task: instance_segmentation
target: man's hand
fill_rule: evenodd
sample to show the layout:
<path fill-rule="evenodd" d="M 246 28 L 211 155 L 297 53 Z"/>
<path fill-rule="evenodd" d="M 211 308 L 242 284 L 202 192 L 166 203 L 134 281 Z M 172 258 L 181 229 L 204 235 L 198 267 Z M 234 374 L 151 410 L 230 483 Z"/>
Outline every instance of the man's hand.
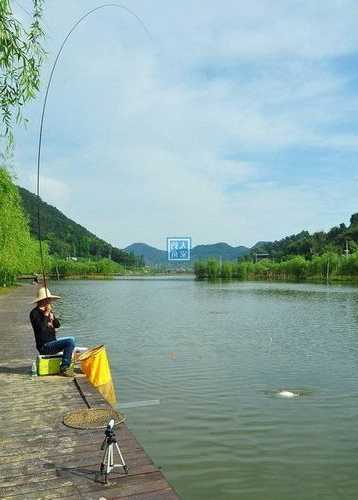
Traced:
<path fill-rule="evenodd" d="M 54 316 L 51 305 L 50 303 L 45 305 L 44 315 L 50 319 L 51 320 L 53 320 Z"/>

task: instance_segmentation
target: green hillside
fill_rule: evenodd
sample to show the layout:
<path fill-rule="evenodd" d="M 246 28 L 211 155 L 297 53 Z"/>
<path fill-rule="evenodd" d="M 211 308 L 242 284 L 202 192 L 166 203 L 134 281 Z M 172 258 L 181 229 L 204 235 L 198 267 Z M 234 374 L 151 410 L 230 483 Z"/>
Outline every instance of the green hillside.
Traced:
<path fill-rule="evenodd" d="M 273 242 L 261 242 L 256 244 L 251 250 L 251 257 L 256 253 L 267 253 L 271 259 L 279 260 L 296 255 L 300 255 L 309 259 L 315 255 L 321 255 L 327 252 L 333 252 L 339 254 L 343 254 L 348 249 L 349 253 L 358 251 L 358 213 L 351 215 L 349 226 L 342 222 L 339 226 L 332 227 L 327 233 L 322 231 L 311 234 L 307 231 L 303 231 L 298 233 Z"/>
<path fill-rule="evenodd" d="M 240 246 L 234 247 L 224 242 L 218 242 L 220 243 L 202 245 L 198 245 L 193 248 L 192 253 L 193 261 L 211 258 L 218 258 L 224 260 L 231 261 L 235 261 L 239 258 L 248 254 L 250 249 L 244 246 Z"/>
<path fill-rule="evenodd" d="M 251 249 L 250 254 L 240 259 L 236 262 L 228 261 L 220 262 L 216 259 L 203 260 L 195 263 L 194 268 L 195 275 L 199 279 L 228 279 L 253 280 L 257 279 L 272 280 L 309 280 L 325 282 L 334 281 L 357 281 L 358 277 L 358 213 L 352 215 L 348 227 L 343 223 L 334 227 L 327 232 L 316 232 L 312 234 L 306 231 L 272 242 L 259 242 Z"/>
<path fill-rule="evenodd" d="M 136 256 L 143 256 L 144 260 L 147 265 L 161 265 L 167 268 L 174 268 L 181 267 L 190 268 L 194 261 L 211 258 L 216 258 L 226 260 L 236 260 L 240 257 L 246 255 L 250 252 L 249 248 L 242 246 L 234 247 L 222 242 L 221 243 L 201 245 L 194 246 L 191 251 L 191 262 L 168 262 L 167 251 L 158 249 L 144 243 L 134 243 L 125 248 L 125 250 L 133 252 Z"/>
<path fill-rule="evenodd" d="M 130 267 L 142 264 L 141 259 L 137 257 L 133 254 L 119 249 L 102 240 L 82 226 L 73 221 L 64 215 L 61 211 L 41 200 L 40 204 L 41 238 L 47 241 L 49 249 L 49 253 L 63 258 L 70 257 L 103 258 L 110 258 L 114 261 Z M 38 238 L 37 209 L 38 203 L 37 196 L 22 187 L 18 186 L 19 191 L 24 209 L 29 219 L 30 230 L 32 235 Z"/>
<path fill-rule="evenodd" d="M 143 266 L 144 262 L 143 255 L 148 265 L 157 262 L 167 263 L 166 252 L 143 244 L 132 244 L 124 250 L 114 247 L 64 215 L 61 211 L 41 200 L 40 210 L 42 238 L 47 241 L 50 255 L 54 255 L 62 258 L 73 257 L 81 257 L 97 259 L 104 258 L 109 258 L 116 262 L 130 267 Z M 308 259 L 331 251 L 341 256 L 348 249 L 349 254 L 358 251 L 358 213 L 351 215 L 349 225 L 342 223 L 326 232 L 320 231 L 312 234 L 307 231 L 302 231 L 298 233 L 273 242 L 259 242 L 250 250 L 245 247 L 232 247 L 224 243 L 220 243 L 213 245 L 200 245 L 192 248 L 192 257 L 194 261 L 210 258 L 217 258 L 221 257 L 223 261 L 241 259 L 250 260 L 258 253 L 267 254 L 269 258 L 279 261 L 288 259 L 293 256 L 302 256 Z M 29 219 L 31 234 L 37 239 L 37 196 L 22 187 L 18 187 L 24 209 Z"/>

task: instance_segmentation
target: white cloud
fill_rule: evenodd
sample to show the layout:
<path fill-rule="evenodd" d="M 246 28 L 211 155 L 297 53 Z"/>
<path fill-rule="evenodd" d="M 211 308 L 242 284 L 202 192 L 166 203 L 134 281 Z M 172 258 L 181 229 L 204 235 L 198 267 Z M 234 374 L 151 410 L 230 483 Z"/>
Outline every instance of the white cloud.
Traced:
<path fill-rule="evenodd" d="M 305 0 L 275 0 L 253 0 L 249 2 L 227 0 L 218 4 L 213 0 L 203 3 L 198 0 L 188 0 L 168 6 L 163 2 L 156 2 L 158 11 L 166 14 L 164 18 L 154 20 L 143 1 L 134 1 L 133 5 L 139 12 L 143 11 L 149 23 L 153 23 L 153 29 L 159 30 L 160 41 L 171 49 L 179 47 L 186 60 L 190 56 L 202 60 L 206 58 L 238 58 L 250 61 L 265 58 L 295 57 L 313 59 L 332 57 L 354 52 L 356 48 L 358 37 L 355 27 L 355 21 L 358 11 L 357 3 L 352 0 L 309 1 Z"/>
<path fill-rule="evenodd" d="M 352 85 L 356 76 L 352 70 L 337 69 L 336 58 L 353 55 L 358 47 L 358 32 L 355 26 L 358 4 L 350 1 L 257 0 L 250 2 L 184 1 L 178 4 L 159 1 L 154 4 L 139 0 L 133 0 L 130 7 L 142 17 L 153 35 L 154 43 L 150 42 L 137 22 L 124 12 L 104 11 L 88 20 L 73 34 L 61 57 L 50 92 L 44 132 L 42 196 L 98 234 L 123 246 L 137 240 L 160 244 L 167 234 L 190 233 L 196 242 L 225 240 L 235 244 L 276 237 L 303 228 L 317 220 L 317 225 L 337 222 L 334 213 L 344 215 L 356 198 L 349 189 L 350 177 L 340 188 L 347 195 L 338 199 L 334 211 L 327 208 L 336 184 L 322 191 L 316 181 L 317 173 L 312 159 L 312 183 L 295 169 L 296 186 L 291 182 L 289 165 L 279 184 L 272 182 L 271 175 L 275 167 L 283 166 L 280 154 L 291 155 L 293 165 L 302 150 L 313 154 L 318 147 L 328 155 L 332 152 L 349 153 L 358 149 L 358 131 L 354 130 L 358 101 Z M 80 14 L 98 4 L 92 0 L 46 6 L 51 37 L 49 41 L 50 62 L 66 31 Z M 32 107 L 30 129 L 17 153 L 17 165 L 34 164 L 33 152 L 41 101 Z"/>
<path fill-rule="evenodd" d="M 53 204 L 59 208 L 66 205 L 70 197 L 71 193 L 71 189 L 69 185 L 62 181 L 51 177 L 40 175 L 40 197 L 49 204 Z M 35 194 L 37 190 L 37 176 L 33 174 L 22 176 L 23 182 L 22 184 L 29 190 Z"/>

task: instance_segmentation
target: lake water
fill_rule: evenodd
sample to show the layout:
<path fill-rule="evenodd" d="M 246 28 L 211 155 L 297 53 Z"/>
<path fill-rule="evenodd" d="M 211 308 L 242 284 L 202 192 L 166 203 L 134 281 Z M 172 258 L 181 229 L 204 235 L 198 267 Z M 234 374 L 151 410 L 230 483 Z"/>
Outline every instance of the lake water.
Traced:
<path fill-rule="evenodd" d="M 160 400 L 160 404 L 124 409 L 128 425 L 184 500 L 269 500 L 358 499 L 358 288 L 347 286 L 245 282 L 218 283 L 197 282 L 190 278 L 147 278 L 109 281 L 72 281 L 52 283 L 51 289 L 65 298 L 56 305 L 64 324 L 58 334 L 75 334 L 79 345 L 106 343 L 120 403 Z M 276 395 L 279 390 L 298 391 L 300 397 L 284 398 Z"/>

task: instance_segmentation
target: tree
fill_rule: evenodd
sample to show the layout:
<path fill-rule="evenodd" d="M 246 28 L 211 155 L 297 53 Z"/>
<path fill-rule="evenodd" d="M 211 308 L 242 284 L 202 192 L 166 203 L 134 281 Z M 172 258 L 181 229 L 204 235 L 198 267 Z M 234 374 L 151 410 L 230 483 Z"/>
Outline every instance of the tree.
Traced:
<path fill-rule="evenodd" d="M 233 266 L 232 262 L 228 261 L 224 261 L 222 264 L 221 269 L 221 277 L 226 279 L 230 279 L 232 277 L 233 273 Z"/>
<path fill-rule="evenodd" d="M 0 282 L 1 286 L 13 283 L 17 274 L 38 272 L 40 268 L 40 259 L 38 249 L 38 243 L 31 237 L 28 222 L 22 208 L 21 201 L 18 191 L 12 180 L 10 175 L 5 168 L 0 167 Z M 44 244 L 45 267 L 48 263 L 47 252 L 47 248 Z"/>
<path fill-rule="evenodd" d="M 307 267 L 307 262 L 303 256 L 296 256 L 286 261 L 286 270 L 288 274 L 292 276 L 296 279 L 298 280 L 304 278 L 306 273 Z"/>
<path fill-rule="evenodd" d="M 326 233 L 322 231 L 318 231 L 320 232 L 315 232 L 312 236 L 312 251 L 314 255 L 321 254 L 324 250 L 327 241 L 326 234 Z"/>
<path fill-rule="evenodd" d="M 197 279 L 205 279 L 207 276 L 207 263 L 199 260 L 194 262 L 194 271 Z"/>
<path fill-rule="evenodd" d="M 0 135 L 8 139 L 8 146 L 13 146 L 13 129 L 14 123 L 26 123 L 22 113 L 22 107 L 38 93 L 40 82 L 40 69 L 45 53 L 40 43 L 44 35 L 41 25 L 41 19 L 43 4 L 43 0 L 33 0 L 32 20 L 28 29 L 14 16 L 9 0 L 0 0 L 0 120 Z"/>
<path fill-rule="evenodd" d="M 220 265 L 218 261 L 214 259 L 209 259 L 207 263 L 208 274 L 208 278 L 211 279 L 216 279 L 220 277 Z"/>
<path fill-rule="evenodd" d="M 353 225 L 358 225 L 358 213 L 356 213 L 352 215 L 350 219 L 350 223 L 353 227 Z"/>

